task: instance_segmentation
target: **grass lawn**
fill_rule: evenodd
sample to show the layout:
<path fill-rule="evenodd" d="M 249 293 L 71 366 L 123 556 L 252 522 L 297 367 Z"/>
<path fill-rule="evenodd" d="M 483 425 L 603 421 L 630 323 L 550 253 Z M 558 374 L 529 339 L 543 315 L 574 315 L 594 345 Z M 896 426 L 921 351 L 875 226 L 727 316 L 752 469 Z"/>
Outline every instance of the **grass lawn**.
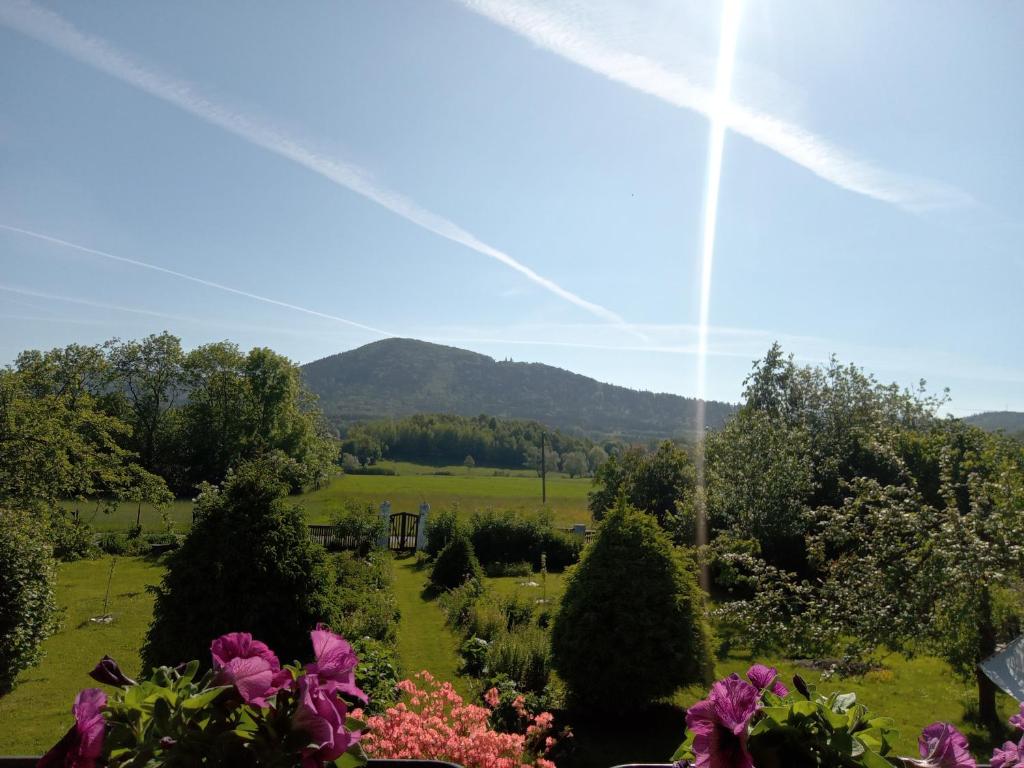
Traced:
<path fill-rule="evenodd" d="M 110 609 L 116 620 L 107 625 L 88 622 L 101 612 L 112 557 L 60 565 L 56 602 L 65 610 L 63 628 L 43 644 L 47 655 L 39 666 L 23 672 L 14 691 L 0 699 L 0 754 L 39 754 L 50 747 L 71 724 L 69 709 L 75 692 L 93 684 L 86 674 L 104 653 L 114 656 L 130 675 L 139 671 L 138 652 L 151 616 L 152 600 L 144 586 L 160 581 L 162 565 L 146 558 L 117 558 L 112 582 Z M 919 730 L 936 719 L 953 722 L 969 736 L 979 756 L 987 758 L 991 749 L 988 736 L 964 719 L 965 705 L 974 700 L 974 687 L 955 678 L 944 663 L 928 656 L 908 661 L 894 655 L 884 660 L 887 668 L 858 678 L 822 680 L 821 673 L 778 658 L 758 658 L 761 662 L 779 667 L 787 684 L 795 672 L 823 691 L 852 691 L 875 713 L 893 717 L 901 734 L 896 746 L 899 754 L 914 754 Z M 683 737 L 682 708 L 703 696 L 705 690 L 690 687 L 647 713 L 623 713 L 618 724 L 573 722 L 579 749 L 568 766 L 608 766 L 623 762 L 665 761 Z M 468 694 L 472 681 L 458 677 L 457 636 L 447 628 L 437 602 L 423 596 L 428 571 L 417 568 L 415 557 L 393 560 L 394 587 L 401 614 L 397 649 L 407 676 L 424 669 L 452 682 L 461 693 Z M 539 573 L 529 577 L 488 578 L 487 583 L 496 594 L 536 599 L 545 591 Z M 744 672 L 753 660 L 739 650 L 716 663 L 716 677 Z M 547 574 L 546 591 L 549 600 L 556 601 L 564 590 L 564 574 Z M 1017 708 L 1009 697 L 1000 695 L 1000 710 L 1005 719 Z"/>
<path fill-rule="evenodd" d="M 328 523 L 332 514 L 346 500 L 377 506 L 385 500 L 391 501 L 393 511 L 417 511 L 421 502 L 426 501 L 435 510 L 456 505 L 467 516 L 474 511 L 489 508 L 534 511 L 541 507 L 541 481 L 532 470 L 499 470 L 509 475 L 495 476 L 492 468 L 478 467 L 469 472 L 462 466 L 440 467 L 399 462 L 382 462 L 381 466 L 395 468 L 399 475 L 340 475 L 332 478 L 326 487 L 290 499 L 303 506 L 311 523 Z M 586 498 L 591 486 L 588 478 L 571 479 L 562 473 L 547 477 L 547 506 L 553 513 L 557 525 L 566 526 L 591 521 Z M 81 514 L 97 531 L 124 531 L 135 525 L 139 512 L 137 503 L 122 503 L 111 513 L 100 512 L 95 505 L 77 505 Z M 190 499 L 177 499 L 168 510 L 176 532 L 186 532 L 191 526 L 192 503 Z M 141 516 L 142 528 L 148 532 L 163 531 L 162 515 L 149 505 L 143 505 Z M 73 509 L 77 504 L 68 501 L 64 505 Z"/>
<path fill-rule="evenodd" d="M 386 500 L 391 501 L 393 511 L 417 511 L 420 503 L 426 500 L 434 510 L 455 505 L 465 514 L 485 508 L 535 510 L 541 507 L 540 479 L 535 476 L 501 477 L 485 474 L 485 470 L 478 468 L 467 474 L 464 469 L 452 476 L 413 474 L 401 474 L 396 476 L 354 475 L 333 478 L 327 487 L 303 495 L 296 500 L 306 508 L 310 522 L 328 522 L 332 513 L 344 499 L 377 505 Z M 547 500 L 557 525 L 564 526 L 591 521 L 586 498 L 591 486 L 590 479 L 549 478 L 547 484 Z"/>
<path fill-rule="evenodd" d="M 398 651 L 404 677 L 410 677 L 421 670 L 427 670 L 440 679 L 450 681 L 461 694 L 466 695 L 468 681 L 458 677 L 459 659 L 457 651 L 458 641 L 455 635 L 445 626 L 443 613 L 434 599 L 426 599 L 423 593 L 429 571 L 418 567 L 415 557 L 404 557 L 393 560 L 393 586 L 401 615 L 398 637 Z"/>
<path fill-rule="evenodd" d="M 57 602 L 64 612 L 61 630 L 44 642 L 45 657 L 41 664 L 22 672 L 15 690 L 0 699 L 0 754 L 42 754 L 59 739 L 73 722 L 70 710 L 74 696 L 80 689 L 97 685 L 87 675 L 104 654 L 113 656 L 130 676 L 137 674 L 140 668 L 139 650 L 152 615 L 153 596 L 145 591 L 145 586 L 159 582 L 164 569 L 158 562 L 142 558 L 117 558 L 111 583 L 109 611 L 115 617 L 111 624 L 92 623 L 88 620 L 103 613 L 104 598 L 112 557 L 61 564 L 58 577 Z"/>

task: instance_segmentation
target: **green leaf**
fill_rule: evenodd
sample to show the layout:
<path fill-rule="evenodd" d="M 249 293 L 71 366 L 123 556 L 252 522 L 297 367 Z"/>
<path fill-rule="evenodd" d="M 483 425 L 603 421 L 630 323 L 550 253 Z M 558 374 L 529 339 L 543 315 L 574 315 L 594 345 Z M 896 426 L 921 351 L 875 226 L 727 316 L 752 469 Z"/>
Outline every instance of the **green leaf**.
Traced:
<path fill-rule="evenodd" d="M 188 711 L 192 711 L 200 709 L 213 702 L 219 695 L 223 691 L 232 686 L 220 686 L 208 689 L 186 699 L 182 704 L 182 708 Z"/>

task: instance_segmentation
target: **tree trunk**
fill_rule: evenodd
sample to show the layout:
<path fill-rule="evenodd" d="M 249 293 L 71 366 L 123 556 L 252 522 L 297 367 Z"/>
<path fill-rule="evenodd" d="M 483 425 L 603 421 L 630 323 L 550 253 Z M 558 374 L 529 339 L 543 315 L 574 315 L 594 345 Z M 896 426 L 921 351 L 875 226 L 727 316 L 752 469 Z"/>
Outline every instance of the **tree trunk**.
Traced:
<path fill-rule="evenodd" d="M 995 629 L 993 625 L 992 616 L 991 596 L 987 587 L 981 590 L 979 604 L 978 651 L 978 663 L 994 654 L 996 649 Z M 977 665 L 975 671 L 978 689 L 978 707 L 979 719 L 982 724 L 990 728 L 998 727 L 999 721 L 996 705 L 996 686 Z"/>

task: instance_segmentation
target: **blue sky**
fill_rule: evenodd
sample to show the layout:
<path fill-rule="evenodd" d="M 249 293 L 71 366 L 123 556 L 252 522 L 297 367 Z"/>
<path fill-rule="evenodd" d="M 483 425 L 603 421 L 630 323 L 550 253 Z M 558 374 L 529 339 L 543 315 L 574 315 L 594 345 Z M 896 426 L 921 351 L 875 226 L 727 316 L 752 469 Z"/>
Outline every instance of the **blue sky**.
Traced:
<path fill-rule="evenodd" d="M 719 44 L 720 4 L 671 0 L 392 0 L 293 4 L 112 2 L 97 4 L 0 1 L 0 361 L 10 361 L 20 349 L 139 336 L 169 328 L 189 346 L 228 337 L 245 347 L 266 344 L 302 363 L 394 334 L 450 343 L 501 358 L 546 362 L 629 387 L 694 394 L 701 248 L 711 103 Z M 1024 408 L 1021 287 L 1024 283 L 1024 148 L 1019 76 L 1024 69 L 1024 5 L 1008 3 L 808 3 L 743 1 L 725 140 L 709 318 L 707 395 L 735 401 L 751 363 L 776 338 L 803 362 L 822 362 L 832 353 L 874 371 L 882 380 L 951 388 L 953 413 Z"/>

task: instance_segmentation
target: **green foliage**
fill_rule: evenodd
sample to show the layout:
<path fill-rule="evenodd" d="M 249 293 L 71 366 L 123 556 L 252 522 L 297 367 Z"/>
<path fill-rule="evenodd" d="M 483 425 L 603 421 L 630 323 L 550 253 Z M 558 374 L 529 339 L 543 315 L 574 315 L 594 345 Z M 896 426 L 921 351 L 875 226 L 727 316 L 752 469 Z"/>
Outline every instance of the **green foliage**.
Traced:
<path fill-rule="evenodd" d="M 487 651 L 487 671 L 490 676 L 506 676 L 514 682 L 519 691 L 537 694 L 543 692 L 549 682 L 551 658 L 550 639 L 548 633 L 536 626 L 524 625 L 497 635 L 489 644 Z"/>
<path fill-rule="evenodd" d="M 38 662 L 42 656 L 41 643 L 57 628 L 57 610 L 54 599 L 55 566 L 50 546 L 35 516 L 23 510 L 0 507 L 0 695 L 11 689 L 19 672 Z"/>
<path fill-rule="evenodd" d="M 49 539 L 52 544 L 54 556 L 59 560 L 65 562 L 70 562 L 90 557 L 96 552 L 93 544 L 94 534 L 92 527 L 81 518 L 77 511 L 72 512 L 60 507 L 55 507 L 44 517 L 47 521 Z"/>
<path fill-rule="evenodd" d="M 577 450 L 566 453 L 562 455 L 562 470 L 572 477 L 580 477 L 588 473 L 589 469 L 589 465 L 587 453 L 582 450 Z"/>
<path fill-rule="evenodd" d="M 442 509 L 429 517 L 427 525 L 425 553 L 432 559 L 436 557 L 452 539 L 459 527 L 457 509 Z"/>
<path fill-rule="evenodd" d="M 360 637 L 352 641 L 358 660 L 356 671 L 356 683 L 367 694 L 369 701 L 364 709 L 368 715 L 380 714 L 398 702 L 397 684 L 401 678 L 401 666 L 393 644 L 379 641 L 369 637 Z"/>
<path fill-rule="evenodd" d="M 469 536 L 475 552 L 482 564 L 528 562 L 536 569 L 540 568 L 542 554 L 546 554 L 548 570 L 560 571 L 577 561 L 582 544 L 579 539 L 552 528 L 549 516 L 543 513 L 531 517 L 512 511 L 501 512 L 489 511 L 473 513 L 469 523 Z"/>
<path fill-rule="evenodd" d="M 365 557 L 374 549 L 378 547 L 381 540 L 388 532 L 388 523 L 371 504 L 359 505 L 354 502 L 347 501 L 331 515 L 331 523 L 335 528 L 336 538 L 344 540 L 347 548 L 351 548 L 361 557 Z"/>
<path fill-rule="evenodd" d="M 352 638 L 369 638 L 394 646 L 400 614 L 391 586 L 391 570 L 390 557 L 387 552 L 375 551 L 366 556 L 362 556 L 348 550 L 333 556 L 336 583 L 335 608 L 337 617 L 335 629 L 345 636 Z"/>
<path fill-rule="evenodd" d="M 509 563 L 499 562 L 483 563 L 484 572 L 490 578 L 515 576 L 516 577 L 525 577 L 530 576 L 533 572 L 533 566 L 527 561 Z"/>
<path fill-rule="evenodd" d="M 320 622 L 335 624 L 334 581 L 324 550 L 309 539 L 303 510 L 282 500 L 288 486 L 278 478 L 276 465 L 265 460 L 244 463 L 230 473 L 220 489 L 207 486 L 196 503 L 196 522 L 180 549 L 169 555 L 167 572 L 156 592 L 154 615 L 143 650 L 145 665 L 176 664 L 185 658 L 207 658 L 209 638 L 231 631 L 249 631 L 275 648 L 283 658 L 297 658 L 306 652 L 309 630 Z"/>
<path fill-rule="evenodd" d="M 601 526 L 594 542 L 585 549 L 581 562 L 569 574 L 564 595 L 552 629 L 553 666 L 565 682 L 574 703 L 587 709 L 608 711 L 643 706 L 689 682 L 708 681 L 711 665 L 707 632 L 703 617 L 703 596 L 696 583 L 692 564 L 676 549 L 651 516 L 621 506 L 610 513 Z"/>
<path fill-rule="evenodd" d="M 381 458 L 443 464 L 463 465 L 470 469 L 478 465 L 509 468 L 522 467 L 525 454 L 538 451 L 541 433 L 545 433 L 549 451 L 548 472 L 559 470 L 559 453 L 578 452 L 584 455 L 595 446 L 591 440 L 551 430 L 536 422 L 484 416 L 470 417 L 448 414 L 421 413 L 397 420 L 376 421 L 353 425 L 347 429 L 342 441 L 342 449 L 357 456 L 365 463 L 373 463 Z M 529 466 L 540 465 L 533 457 Z"/>
<path fill-rule="evenodd" d="M 451 539 L 438 555 L 435 561 L 430 574 L 430 582 L 437 589 L 446 590 L 458 587 L 471 579 L 479 580 L 482 576 L 482 570 L 473 549 L 471 542 L 466 534 L 457 529 Z"/>
<path fill-rule="evenodd" d="M 807 695 L 795 694 L 784 699 L 769 693 L 763 694 L 764 704 L 752 718 L 746 742 L 753 764 L 759 766 L 842 766 L 850 768 L 889 768 L 892 764 L 886 756 L 892 752 L 892 742 L 898 734 L 891 719 L 872 715 L 864 705 L 858 704 L 853 693 L 816 695 L 813 688 L 800 680 L 795 682 Z M 673 757 L 674 760 L 694 760 L 694 732 L 688 732 L 687 738 Z M 722 749 L 719 745 L 713 744 L 711 749 Z"/>
<path fill-rule="evenodd" d="M 595 520 L 600 520 L 619 504 L 620 498 L 634 508 L 654 515 L 661 527 L 672 528 L 681 506 L 691 503 L 695 484 L 695 469 L 686 451 L 665 440 L 654 453 L 649 453 L 638 447 L 631 448 L 608 459 L 594 475 L 594 489 L 588 496 L 589 507 Z"/>

